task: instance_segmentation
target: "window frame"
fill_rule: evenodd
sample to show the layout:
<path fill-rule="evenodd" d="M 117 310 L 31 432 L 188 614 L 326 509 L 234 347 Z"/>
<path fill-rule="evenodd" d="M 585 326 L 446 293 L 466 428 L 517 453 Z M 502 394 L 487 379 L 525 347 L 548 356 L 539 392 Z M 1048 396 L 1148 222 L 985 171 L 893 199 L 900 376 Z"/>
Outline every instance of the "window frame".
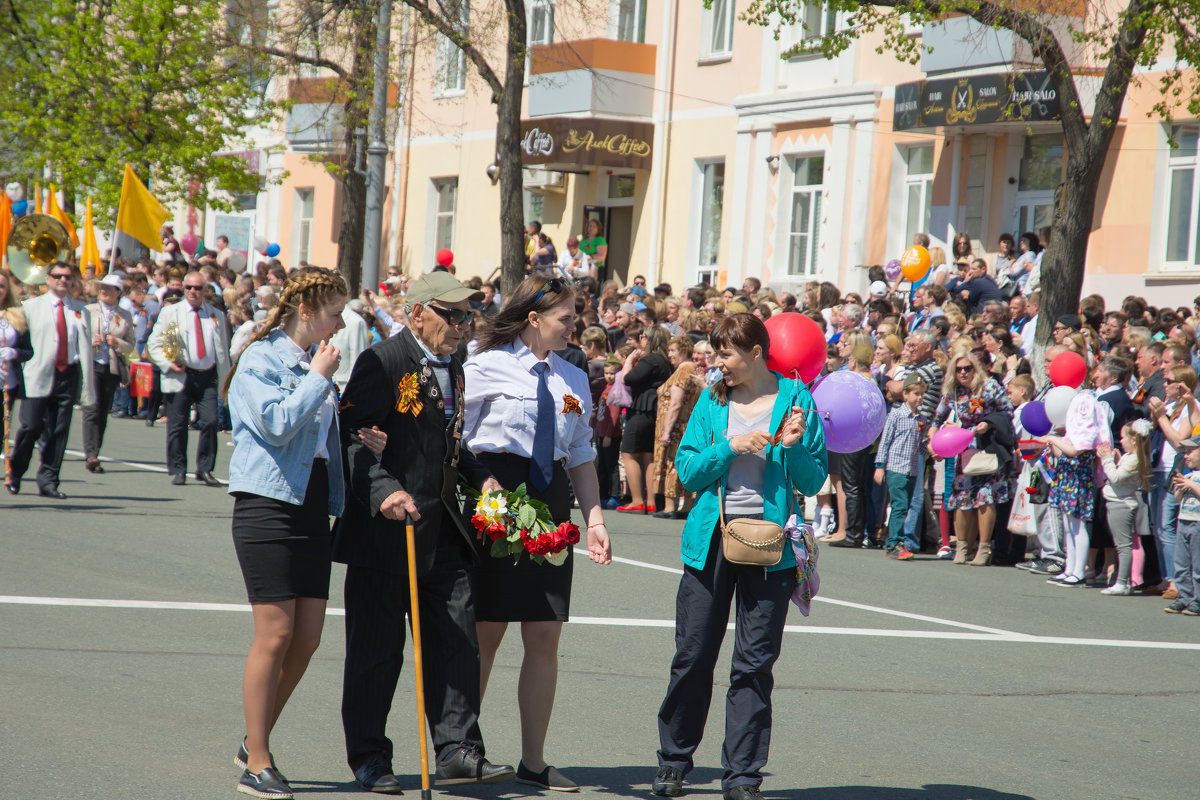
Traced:
<path fill-rule="evenodd" d="M 315 215 L 315 187 L 295 187 L 293 197 L 295 209 L 296 231 L 296 252 L 295 259 L 296 263 L 303 261 L 311 264 L 313 223 Z M 309 207 L 308 211 L 311 216 L 305 217 L 305 202 L 307 197 Z"/>
<path fill-rule="evenodd" d="M 1161 189 L 1165 213 L 1162 225 L 1162 273 L 1200 272 L 1200 122 L 1192 121 L 1164 127 L 1167 138 L 1179 145 L 1184 138 L 1184 134 L 1190 134 L 1193 143 L 1190 152 L 1178 147 L 1171 147 L 1168 140 Z M 1176 205 L 1173 201 L 1172 192 L 1175 174 L 1191 172 L 1190 208 L 1184 217 L 1177 221 L 1175 215 Z M 1184 259 L 1170 260 L 1172 233 L 1177 224 L 1181 224 L 1187 237 L 1187 253 Z"/>
<path fill-rule="evenodd" d="M 454 241 L 456 229 L 457 199 L 459 184 L 458 175 L 431 179 L 435 203 L 432 204 L 432 239 L 434 251 L 443 248 L 454 249 Z M 447 211 L 442 209 L 443 191 L 448 188 L 452 188 L 453 194 L 451 208 Z M 448 235 L 443 237 L 443 223 L 448 223 Z"/>
<path fill-rule="evenodd" d="M 609 38 L 616 40 L 637 43 L 645 43 L 645 35 L 647 8 L 647 0 L 611 0 Z M 627 11 L 631 11 L 630 38 L 623 37 L 622 26 L 622 16 Z"/>
<path fill-rule="evenodd" d="M 732 59 L 733 51 L 734 28 L 736 21 L 736 0 L 712 0 L 711 5 L 707 5 L 703 8 L 700 47 L 700 63 L 722 63 Z M 718 32 L 716 24 L 719 12 L 726 17 L 725 22 L 726 31 L 722 42 L 713 44 Z"/>
<path fill-rule="evenodd" d="M 790 184 L 787 205 L 784 210 L 783 243 L 783 268 L 788 280 L 813 277 L 820 274 L 819 261 L 821 241 L 821 214 L 826 190 L 825 177 L 827 153 L 821 151 L 787 154 L 787 160 Z M 808 233 L 797 234 L 794 229 L 796 200 L 799 194 L 805 194 L 815 199 L 815 203 L 810 201 L 807 215 L 809 223 Z M 798 235 L 809 237 L 805 249 L 808 255 L 807 262 L 802 269 L 793 268 L 793 242 Z M 802 161 L 805 170 L 811 172 L 810 160 L 820 158 L 820 183 L 798 183 Z"/>
<path fill-rule="evenodd" d="M 712 285 L 720 269 L 720 257 L 723 234 L 723 211 L 726 186 L 725 181 L 726 162 L 724 158 L 709 158 L 695 160 L 694 186 L 697 194 L 694 207 L 695 229 L 693 267 L 696 284 L 707 281 Z M 710 182 L 719 167 L 720 173 L 720 191 L 718 196 Z M 719 203 L 714 232 L 711 227 L 712 223 L 711 212 L 714 199 Z M 706 261 L 707 250 L 706 241 L 716 233 L 711 252 L 711 261 Z"/>
<path fill-rule="evenodd" d="M 435 65 L 433 91 L 435 98 L 448 98 L 464 96 L 466 92 L 467 60 L 465 51 L 444 34 L 438 33 L 435 38 Z M 461 4 L 461 17 L 454 26 L 461 36 L 469 36 L 470 22 L 470 8 L 468 0 L 459 0 Z"/>
<path fill-rule="evenodd" d="M 935 152 L 934 144 L 929 142 L 905 147 L 904 156 L 905 173 L 903 186 L 905 209 L 905 242 L 911 242 L 916 232 L 930 233 L 932 202 L 932 187 L 935 170 L 934 160 Z M 909 200 L 913 186 L 921 186 L 922 208 L 922 220 L 916 231 L 908 229 L 911 213 Z M 928 172 L 912 173 L 910 165 L 913 152 L 927 147 L 930 153 L 930 168 Z"/>

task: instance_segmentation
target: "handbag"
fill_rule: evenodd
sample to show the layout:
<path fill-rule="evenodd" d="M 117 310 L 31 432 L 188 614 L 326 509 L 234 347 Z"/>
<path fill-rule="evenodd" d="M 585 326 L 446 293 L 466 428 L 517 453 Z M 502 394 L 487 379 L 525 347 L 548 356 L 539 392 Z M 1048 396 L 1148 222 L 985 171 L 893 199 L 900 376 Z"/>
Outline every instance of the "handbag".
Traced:
<path fill-rule="evenodd" d="M 1027 489 L 1035 471 L 1026 465 L 1020 474 L 1017 484 L 1016 495 L 1013 501 L 1007 527 L 1010 533 L 1015 535 L 1028 536 L 1036 535 L 1036 522 L 1034 518 L 1031 494 Z"/>
<path fill-rule="evenodd" d="M 736 564 L 767 567 L 779 564 L 783 553 L 785 534 L 783 526 L 766 520 L 756 520 L 744 518 L 736 518 L 726 521 L 724 513 L 723 488 L 719 482 L 718 489 L 723 554 L 726 561 Z"/>
<path fill-rule="evenodd" d="M 616 376 L 613 384 L 609 390 L 607 402 L 608 405 L 624 409 L 628 409 L 632 404 L 632 398 L 630 390 L 624 382 L 624 370 L 621 370 Z"/>
<path fill-rule="evenodd" d="M 998 456 L 986 451 L 971 448 L 963 452 L 960 457 L 960 474 L 973 477 L 993 475 L 999 470 Z"/>

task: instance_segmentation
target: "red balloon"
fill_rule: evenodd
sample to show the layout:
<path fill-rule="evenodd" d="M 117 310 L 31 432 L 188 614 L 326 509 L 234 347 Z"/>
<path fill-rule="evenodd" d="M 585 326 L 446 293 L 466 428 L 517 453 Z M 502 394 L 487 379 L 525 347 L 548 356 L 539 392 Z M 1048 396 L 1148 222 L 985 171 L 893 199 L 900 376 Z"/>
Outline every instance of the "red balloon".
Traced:
<path fill-rule="evenodd" d="M 1067 351 L 1060 354 L 1054 358 L 1049 367 L 1048 373 L 1052 383 L 1056 386 L 1065 386 L 1073 388 L 1079 387 L 1085 379 L 1087 374 L 1087 366 L 1082 356 L 1072 351 Z"/>
<path fill-rule="evenodd" d="M 826 343 L 824 335 L 814 321 L 801 313 L 788 312 L 773 315 L 765 322 L 770 338 L 768 368 L 789 377 L 799 377 L 804 383 L 809 383 L 817 377 L 825 364 L 826 354 Z"/>
<path fill-rule="evenodd" d="M 448 267 L 454 263 L 454 254 L 449 248 L 443 248 L 438 250 L 436 257 L 437 263 L 442 266 Z"/>

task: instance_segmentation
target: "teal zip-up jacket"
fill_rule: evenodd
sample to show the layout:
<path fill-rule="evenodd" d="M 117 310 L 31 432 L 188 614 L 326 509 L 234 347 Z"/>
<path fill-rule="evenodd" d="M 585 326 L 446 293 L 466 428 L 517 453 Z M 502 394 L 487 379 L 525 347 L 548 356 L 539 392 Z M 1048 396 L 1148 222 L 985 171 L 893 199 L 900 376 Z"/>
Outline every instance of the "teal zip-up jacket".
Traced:
<path fill-rule="evenodd" d="M 682 562 L 696 569 L 704 568 L 720 517 L 718 485 L 724 486 L 730 467 L 737 456 L 727 438 L 729 407 L 714 400 L 711 391 L 706 390 L 694 408 L 677 451 L 676 466 L 683 487 L 696 493 L 696 500 L 684 526 L 681 548 Z M 789 448 L 774 444 L 767 445 L 764 481 L 764 519 L 784 525 L 793 508 L 792 487 L 808 497 L 816 494 L 828 475 L 828 463 L 823 427 L 815 410 L 805 413 L 805 433 L 801 441 Z M 814 407 L 813 398 L 803 384 L 773 372 L 778 381 L 778 394 L 772 409 L 770 435 L 775 435 L 792 406 L 809 409 Z M 790 547 L 785 547 L 781 561 L 769 570 L 795 568 L 795 557 Z"/>

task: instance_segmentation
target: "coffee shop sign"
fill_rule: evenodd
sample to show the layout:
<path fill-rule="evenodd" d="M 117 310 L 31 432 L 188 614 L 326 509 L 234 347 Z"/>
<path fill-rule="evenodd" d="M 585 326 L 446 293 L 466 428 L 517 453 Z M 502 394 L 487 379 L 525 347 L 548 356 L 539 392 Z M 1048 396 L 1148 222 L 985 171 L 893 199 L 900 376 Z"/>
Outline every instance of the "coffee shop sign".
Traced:
<path fill-rule="evenodd" d="M 650 144 L 640 139 L 616 132 L 599 138 L 592 130 L 585 130 L 581 135 L 576 129 L 570 129 L 562 146 L 563 152 L 572 153 L 581 150 L 585 152 L 598 150 L 621 156 L 646 157 L 650 154 L 651 148 Z"/>
<path fill-rule="evenodd" d="M 553 135 L 548 131 L 543 131 L 535 126 L 527 131 L 521 142 L 521 146 L 524 153 L 529 156 L 549 156 L 554 152 L 555 142 Z"/>

